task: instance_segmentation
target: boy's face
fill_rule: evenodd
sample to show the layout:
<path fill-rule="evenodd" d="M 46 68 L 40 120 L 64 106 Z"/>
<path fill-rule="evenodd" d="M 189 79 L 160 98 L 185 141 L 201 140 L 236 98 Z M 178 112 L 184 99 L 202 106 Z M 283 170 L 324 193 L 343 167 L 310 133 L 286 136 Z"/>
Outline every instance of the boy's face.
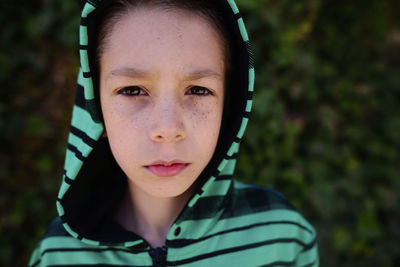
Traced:
<path fill-rule="evenodd" d="M 215 29 L 203 17 L 182 11 L 167 11 L 155 8 L 139 8 L 120 19 L 110 34 L 100 61 L 100 99 L 107 134 L 113 155 L 135 189 L 156 197 L 174 197 L 186 192 L 209 162 L 215 149 L 220 129 L 223 107 L 225 79 L 225 69 L 222 42 Z M 170 163 L 177 160 L 179 164 L 174 164 L 168 167 L 163 166 L 162 162 Z"/>

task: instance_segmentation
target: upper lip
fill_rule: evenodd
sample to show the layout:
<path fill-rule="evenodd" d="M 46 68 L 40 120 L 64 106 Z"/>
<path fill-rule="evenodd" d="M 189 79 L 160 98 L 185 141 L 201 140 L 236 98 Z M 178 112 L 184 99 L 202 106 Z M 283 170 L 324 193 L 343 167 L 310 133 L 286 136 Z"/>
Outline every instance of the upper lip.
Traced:
<path fill-rule="evenodd" d="M 186 164 L 188 163 L 181 160 L 179 160 L 175 159 L 177 160 L 166 161 L 162 160 L 158 160 L 153 162 L 146 166 L 158 165 L 171 166 L 169 165 L 176 164 Z"/>

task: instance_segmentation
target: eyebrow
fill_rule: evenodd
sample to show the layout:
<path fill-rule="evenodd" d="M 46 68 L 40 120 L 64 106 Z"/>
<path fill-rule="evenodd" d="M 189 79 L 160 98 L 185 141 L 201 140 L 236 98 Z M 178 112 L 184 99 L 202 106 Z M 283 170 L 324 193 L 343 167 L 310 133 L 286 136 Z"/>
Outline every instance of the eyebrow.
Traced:
<path fill-rule="evenodd" d="M 107 76 L 108 79 L 111 76 L 123 76 L 135 78 L 142 78 L 150 76 L 149 72 L 145 70 L 138 69 L 138 68 L 127 67 L 123 67 L 121 68 L 115 69 L 109 72 L 109 73 Z"/>
<path fill-rule="evenodd" d="M 151 73 L 148 71 L 136 68 L 130 67 L 121 67 L 123 68 L 118 68 L 111 71 L 109 73 L 107 76 L 108 79 L 111 76 L 124 76 L 134 78 L 147 78 L 151 76 Z M 198 80 L 207 77 L 212 77 L 223 80 L 223 75 L 213 70 L 206 68 L 203 69 L 197 69 L 189 72 L 185 75 L 184 80 Z"/>
<path fill-rule="evenodd" d="M 190 72 L 185 76 L 185 80 L 198 80 L 207 77 L 212 77 L 223 80 L 223 75 L 213 70 L 209 69 L 198 69 L 200 70 L 195 70 Z"/>

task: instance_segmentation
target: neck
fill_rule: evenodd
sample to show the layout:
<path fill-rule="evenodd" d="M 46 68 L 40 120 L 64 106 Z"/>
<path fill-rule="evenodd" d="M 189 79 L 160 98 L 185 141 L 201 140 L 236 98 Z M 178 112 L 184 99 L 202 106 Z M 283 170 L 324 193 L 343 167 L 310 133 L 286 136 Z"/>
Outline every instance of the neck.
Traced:
<path fill-rule="evenodd" d="M 137 234 L 144 238 L 153 248 L 165 245 L 166 237 L 173 223 L 188 201 L 191 195 L 191 189 L 181 195 L 174 197 L 168 197 L 162 198 L 152 196 L 141 190 L 128 180 L 129 189 L 116 214 L 116 219 L 124 228 Z"/>

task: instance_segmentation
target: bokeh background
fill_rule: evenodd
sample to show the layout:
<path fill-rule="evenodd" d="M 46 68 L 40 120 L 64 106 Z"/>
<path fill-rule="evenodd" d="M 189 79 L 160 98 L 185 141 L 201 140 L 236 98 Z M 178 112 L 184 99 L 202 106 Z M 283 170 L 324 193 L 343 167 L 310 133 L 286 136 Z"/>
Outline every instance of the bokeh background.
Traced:
<path fill-rule="evenodd" d="M 237 177 L 243 181 L 271 187 L 283 192 L 317 229 L 321 266 L 400 266 L 400 15 L 400 0 L 303 0 L 236 0 L 243 14 L 251 38 L 256 59 L 256 87 L 254 109 L 239 156 Z M 25 266 L 35 245 L 56 213 L 55 200 L 61 179 L 66 141 L 79 63 L 77 37 L 82 0 L 41 0 L 31 1 L 13 0 L 0 3 L 0 189 L 0 266 Z"/>

